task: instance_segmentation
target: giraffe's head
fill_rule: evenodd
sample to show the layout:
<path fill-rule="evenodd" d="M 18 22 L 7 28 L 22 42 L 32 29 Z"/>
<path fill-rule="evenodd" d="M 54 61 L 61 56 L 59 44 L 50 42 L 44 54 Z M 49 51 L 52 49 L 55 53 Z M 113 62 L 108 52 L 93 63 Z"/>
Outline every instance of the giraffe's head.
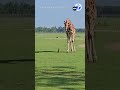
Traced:
<path fill-rule="evenodd" d="M 66 31 L 70 29 L 71 22 L 70 19 L 68 19 L 65 21 L 64 22 L 65 29 Z"/>

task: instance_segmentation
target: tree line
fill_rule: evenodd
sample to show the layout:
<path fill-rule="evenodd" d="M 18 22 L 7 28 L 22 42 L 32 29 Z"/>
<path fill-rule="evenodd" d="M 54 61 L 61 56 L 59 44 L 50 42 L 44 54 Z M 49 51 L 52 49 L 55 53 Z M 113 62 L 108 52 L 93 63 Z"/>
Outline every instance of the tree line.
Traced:
<path fill-rule="evenodd" d="M 35 32 L 42 32 L 46 33 L 44 32 L 49 33 L 64 33 L 65 31 L 64 27 L 60 26 L 61 27 L 50 27 L 52 28 L 44 27 L 39 27 L 35 28 Z M 85 30 L 86 29 L 82 29 L 76 28 L 76 32 L 84 32 Z"/>
<path fill-rule="evenodd" d="M 34 16 L 35 12 L 35 7 L 36 6 L 25 3 L 9 2 L 4 4 L 0 3 L 0 15 L 5 15 L 18 16 Z"/>

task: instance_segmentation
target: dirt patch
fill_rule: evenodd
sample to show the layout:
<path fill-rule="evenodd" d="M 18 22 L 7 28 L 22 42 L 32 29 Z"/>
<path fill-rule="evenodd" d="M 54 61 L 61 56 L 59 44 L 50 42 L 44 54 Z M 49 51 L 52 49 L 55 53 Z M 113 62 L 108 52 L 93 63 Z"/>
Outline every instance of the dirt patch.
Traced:
<path fill-rule="evenodd" d="M 115 42 L 117 43 L 109 43 L 105 45 L 105 48 L 110 49 L 116 51 L 120 51 L 120 42 Z"/>

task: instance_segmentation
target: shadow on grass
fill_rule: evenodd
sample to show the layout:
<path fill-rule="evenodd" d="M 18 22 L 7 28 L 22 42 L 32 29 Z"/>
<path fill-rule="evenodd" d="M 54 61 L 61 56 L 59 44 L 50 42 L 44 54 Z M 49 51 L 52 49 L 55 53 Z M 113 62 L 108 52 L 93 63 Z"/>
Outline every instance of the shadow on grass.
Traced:
<path fill-rule="evenodd" d="M 42 51 L 35 51 L 35 53 L 62 53 L 67 53 L 67 51 L 59 51 L 59 52 L 56 50 L 57 51 L 48 50 L 44 50 Z"/>
<path fill-rule="evenodd" d="M 69 90 L 79 90 L 81 89 L 71 88 L 64 88 L 66 87 L 60 89 Z M 85 89 L 84 88 L 84 90 L 85 90 Z"/>
<path fill-rule="evenodd" d="M 0 60 L 0 63 L 10 63 L 11 65 L 11 63 L 24 62 L 32 62 L 30 61 L 35 62 L 35 60 L 33 59 L 17 59 L 15 60 Z"/>
<path fill-rule="evenodd" d="M 79 72 L 74 70 L 76 69 L 73 67 L 69 67 L 65 66 L 67 67 L 61 66 L 56 66 L 54 67 L 50 68 L 52 69 L 46 69 L 36 70 L 36 76 L 35 74 L 36 78 L 36 86 L 45 87 L 55 87 L 66 90 L 80 90 L 74 87 L 77 85 L 77 86 L 82 85 L 84 85 L 85 81 L 85 76 L 84 72 Z"/>
<path fill-rule="evenodd" d="M 35 53 L 38 53 L 47 52 L 45 53 L 50 52 L 58 52 L 56 51 L 35 51 Z"/>
<path fill-rule="evenodd" d="M 70 69 L 75 69 L 75 67 L 67 66 L 55 66 L 51 68 L 60 68 L 63 69 L 61 68 L 65 69 L 63 68 Z"/>

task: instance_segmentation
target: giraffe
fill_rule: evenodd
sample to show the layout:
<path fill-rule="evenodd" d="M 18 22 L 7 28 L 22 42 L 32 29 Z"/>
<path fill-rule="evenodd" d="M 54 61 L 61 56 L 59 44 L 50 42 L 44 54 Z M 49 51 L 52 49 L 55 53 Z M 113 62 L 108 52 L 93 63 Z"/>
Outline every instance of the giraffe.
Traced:
<path fill-rule="evenodd" d="M 75 28 L 70 19 L 68 17 L 68 20 L 67 18 L 65 22 L 64 20 L 64 24 L 67 38 L 67 52 L 69 52 L 71 48 L 71 53 L 72 52 L 74 51 L 75 52 L 76 51 L 75 46 L 75 35 L 76 33 Z"/>
<path fill-rule="evenodd" d="M 85 0 L 85 5 L 86 3 L 85 8 L 86 11 L 85 16 L 85 28 L 86 26 L 85 35 L 85 41 L 86 51 L 87 61 L 89 62 L 93 62 L 97 60 L 96 52 L 94 42 L 94 31 L 96 16 L 97 14 L 95 4 L 95 0 Z"/>

